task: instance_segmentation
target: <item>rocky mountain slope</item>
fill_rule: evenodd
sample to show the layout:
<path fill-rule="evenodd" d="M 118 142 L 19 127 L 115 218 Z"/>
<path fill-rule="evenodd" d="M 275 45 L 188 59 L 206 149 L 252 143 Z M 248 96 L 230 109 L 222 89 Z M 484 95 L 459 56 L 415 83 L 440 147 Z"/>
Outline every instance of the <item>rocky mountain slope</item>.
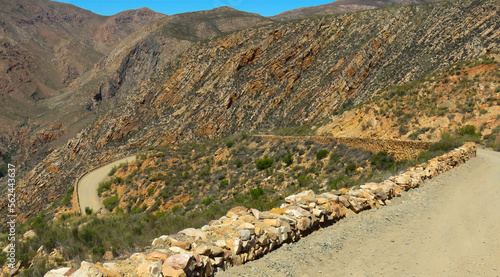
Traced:
<path fill-rule="evenodd" d="M 65 143 L 101 114 L 113 108 L 124 100 L 159 69 L 182 52 L 189 48 L 191 44 L 218 35 L 258 24 L 268 23 L 272 21 L 259 15 L 238 11 L 228 7 L 223 7 L 212 10 L 167 16 L 143 27 L 136 32 L 121 41 L 112 51 L 105 55 L 88 71 L 83 74 L 64 89 L 58 91 L 57 95 L 37 102 L 37 107 L 42 107 L 44 111 L 38 113 L 36 118 L 26 122 L 16 138 L 17 160 L 29 162 L 25 165 L 30 168 L 46 155 L 59 146 Z"/>
<path fill-rule="evenodd" d="M 273 20 L 288 20 L 311 17 L 330 14 L 337 14 L 355 12 L 371 9 L 381 8 L 391 6 L 408 4 L 412 4 L 434 2 L 441 1 L 439 0 L 337 0 L 337 1 L 323 5 L 300 8 L 284 12 L 271 17 Z"/>
<path fill-rule="evenodd" d="M 497 1 L 443 2 L 432 4 L 398 7 L 260 26 L 195 43 L 188 49 L 170 62 L 120 104 L 102 116 L 65 145 L 55 150 L 32 170 L 19 184 L 20 191 L 19 202 L 25 212 L 24 217 L 37 213 L 65 193 L 77 177 L 99 164 L 148 146 L 159 146 L 180 141 L 198 141 L 225 136 L 241 130 L 272 129 L 278 126 L 320 123 L 337 110 L 368 99 L 375 93 L 391 85 L 410 82 L 455 62 L 476 57 L 498 47 L 500 33 L 496 27 L 499 7 Z"/>
<path fill-rule="evenodd" d="M 490 145 L 497 149 L 500 144 L 500 68 L 500 55 L 497 51 L 469 61 L 465 61 L 449 66 L 430 75 L 408 84 L 388 88 L 377 93 L 369 100 L 352 107 L 330 117 L 329 123 L 318 129 L 318 134 L 326 134 L 336 136 L 347 136 L 360 135 L 368 137 L 390 138 L 394 137 L 417 140 L 437 140 L 445 132 L 451 132 L 466 125 L 474 125 Z"/>
<path fill-rule="evenodd" d="M 43 125 L 45 122 L 34 119 L 41 114 L 49 112 L 47 106 L 42 104 L 43 100 L 57 95 L 59 90 L 67 86 L 85 72 L 94 67 L 95 63 L 116 46 L 126 37 L 146 24 L 164 16 L 146 8 L 137 10 L 126 11 L 109 17 L 101 16 L 71 5 L 45 0 L 23 0 L 19 1 L 3 0 L 0 3 L 0 80 L 0 123 L 2 127 L 0 134 L 0 151 L 4 152 L 13 149 L 12 145 L 20 139 L 17 131 L 24 126 Z M 59 127 L 43 126 L 46 130 L 39 128 L 37 134 L 44 131 L 49 132 Z"/>

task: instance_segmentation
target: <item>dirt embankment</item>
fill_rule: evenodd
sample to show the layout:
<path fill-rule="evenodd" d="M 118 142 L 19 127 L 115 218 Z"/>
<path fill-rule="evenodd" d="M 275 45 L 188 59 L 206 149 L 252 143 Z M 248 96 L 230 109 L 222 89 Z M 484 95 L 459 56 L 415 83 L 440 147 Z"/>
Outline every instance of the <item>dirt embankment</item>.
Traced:
<path fill-rule="evenodd" d="M 371 210 L 358 215 L 354 215 L 332 226 L 314 233 L 292 245 L 286 245 L 260 259 L 241 266 L 231 268 L 218 276 L 459 276 L 500 276 L 500 212 L 500 153 L 478 149 L 478 156 L 467 163 L 426 182 L 419 188 L 407 192 L 400 198 L 394 199 L 392 204 L 379 210 Z"/>

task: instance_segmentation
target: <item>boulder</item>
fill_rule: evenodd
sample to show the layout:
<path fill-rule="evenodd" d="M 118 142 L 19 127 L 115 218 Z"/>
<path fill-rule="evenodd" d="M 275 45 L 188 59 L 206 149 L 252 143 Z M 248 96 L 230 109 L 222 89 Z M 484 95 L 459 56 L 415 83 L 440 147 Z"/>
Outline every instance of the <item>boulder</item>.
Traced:
<path fill-rule="evenodd" d="M 138 277 L 160 277 L 162 273 L 162 262 L 160 261 L 153 262 L 150 261 L 143 263 L 138 266 L 137 271 Z"/>
<path fill-rule="evenodd" d="M 197 240 L 199 240 L 206 241 L 207 239 L 206 233 L 198 229 L 190 228 L 188 228 L 178 232 L 178 234 L 183 234 L 187 236 L 193 237 Z"/>

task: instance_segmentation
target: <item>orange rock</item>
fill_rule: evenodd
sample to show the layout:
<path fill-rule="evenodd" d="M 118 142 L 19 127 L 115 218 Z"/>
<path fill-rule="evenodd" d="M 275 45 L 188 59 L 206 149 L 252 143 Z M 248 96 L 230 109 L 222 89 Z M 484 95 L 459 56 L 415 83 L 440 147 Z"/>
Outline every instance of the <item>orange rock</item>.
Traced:
<path fill-rule="evenodd" d="M 157 261 L 159 260 L 163 262 L 167 259 L 167 255 L 156 251 L 151 253 L 146 256 L 147 259 L 153 261 Z"/>

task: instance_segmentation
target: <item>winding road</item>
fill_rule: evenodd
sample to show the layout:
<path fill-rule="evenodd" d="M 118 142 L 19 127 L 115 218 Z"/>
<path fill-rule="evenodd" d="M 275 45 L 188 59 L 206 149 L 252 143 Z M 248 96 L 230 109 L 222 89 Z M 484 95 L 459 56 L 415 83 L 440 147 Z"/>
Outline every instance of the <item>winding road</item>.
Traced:
<path fill-rule="evenodd" d="M 134 155 L 109 163 L 98 168 L 84 175 L 78 182 L 78 195 L 80 210 L 82 215 L 85 215 L 85 207 L 90 207 L 93 211 L 97 211 L 103 207 L 97 192 L 98 187 L 101 182 L 105 181 L 108 176 L 108 174 L 114 166 L 119 166 L 121 163 L 130 162 L 136 159 L 136 156 Z"/>
<path fill-rule="evenodd" d="M 371 210 L 346 218 L 327 228 L 318 231 L 302 239 L 296 243 L 283 246 L 260 259 L 241 266 L 233 267 L 217 276 L 379 276 L 500 276 L 500 153 L 479 148 L 477 157 L 462 165 L 424 183 L 421 187 L 404 193 L 401 197 L 393 199 L 391 204 L 378 210 Z"/>

